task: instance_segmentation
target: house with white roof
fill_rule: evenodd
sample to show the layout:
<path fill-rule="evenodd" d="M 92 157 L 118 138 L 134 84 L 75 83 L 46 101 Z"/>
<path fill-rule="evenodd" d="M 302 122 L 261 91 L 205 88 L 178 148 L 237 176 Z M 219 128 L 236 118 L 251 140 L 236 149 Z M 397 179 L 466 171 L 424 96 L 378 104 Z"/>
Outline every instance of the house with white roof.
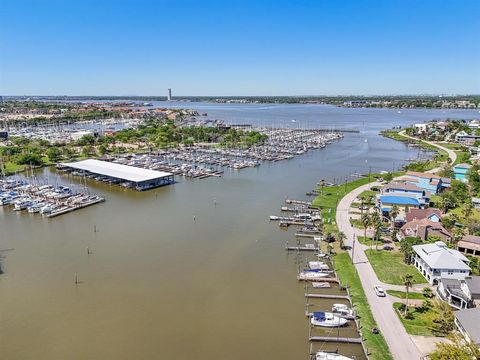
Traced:
<path fill-rule="evenodd" d="M 415 252 L 414 265 L 417 268 L 430 284 L 437 285 L 441 278 L 448 278 L 462 280 L 470 274 L 471 269 L 469 266 L 470 261 L 463 254 L 456 250 L 448 248 L 446 244 L 441 241 L 436 241 L 438 242 L 428 244 L 416 245 L 412 246 L 413 251 Z"/>

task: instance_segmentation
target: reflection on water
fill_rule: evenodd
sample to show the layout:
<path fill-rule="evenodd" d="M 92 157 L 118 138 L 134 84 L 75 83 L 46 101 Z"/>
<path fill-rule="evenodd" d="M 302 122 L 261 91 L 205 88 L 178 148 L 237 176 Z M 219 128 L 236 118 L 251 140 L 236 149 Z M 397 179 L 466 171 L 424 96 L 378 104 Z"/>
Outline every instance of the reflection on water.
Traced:
<path fill-rule="evenodd" d="M 396 169 L 405 159 L 417 156 L 418 150 L 368 132 L 349 134 L 342 140 L 327 147 L 287 161 L 265 164 L 257 168 L 238 171 L 227 170 L 223 177 L 200 180 L 179 179 L 177 184 L 142 193 L 104 184 L 86 181 L 91 191 L 107 197 L 105 203 L 52 219 L 0 207 L 0 248 L 12 248 L 3 261 L 5 273 L 0 276 L 0 343 L 3 359 L 213 359 L 306 358 L 308 353 L 308 321 L 305 316 L 304 286 L 296 281 L 297 266 L 293 255 L 285 254 L 284 243 L 293 239 L 293 230 L 279 231 L 277 225 L 268 221 L 268 215 L 278 213 L 285 196 L 300 198 L 320 179 L 343 179 L 351 173 Z M 45 169 L 40 175 L 63 184 L 79 184 L 78 178 L 57 176 L 54 170 Z M 361 355 L 360 346 L 341 345 L 339 349 L 346 354 Z M 327 310 L 333 301 L 316 301 Z M 74 285 L 75 272 L 81 283 Z M 335 349 L 336 345 L 329 344 L 325 349 Z M 94 254 L 87 254 L 87 245 Z"/>

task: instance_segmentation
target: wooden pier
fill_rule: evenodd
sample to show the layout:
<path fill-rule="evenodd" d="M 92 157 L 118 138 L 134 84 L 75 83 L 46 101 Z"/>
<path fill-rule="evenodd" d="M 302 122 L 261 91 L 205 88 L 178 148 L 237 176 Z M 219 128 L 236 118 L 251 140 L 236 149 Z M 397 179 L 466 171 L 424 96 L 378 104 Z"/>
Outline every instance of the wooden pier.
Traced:
<path fill-rule="evenodd" d="M 317 282 L 321 281 L 324 282 L 328 282 L 339 283 L 339 280 L 337 278 L 327 277 L 316 279 L 298 279 L 298 276 L 297 278 L 298 280 L 303 281 L 308 281 Z M 310 296 L 313 297 L 315 296 Z M 316 295 L 315 293 L 314 295 Z"/>
<path fill-rule="evenodd" d="M 297 237 L 301 237 L 310 238 L 320 237 L 320 234 L 316 233 L 318 234 L 310 233 L 295 233 L 296 238 Z"/>
<path fill-rule="evenodd" d="M 65 214 L 66 213 L 81 209 L 98 203 L 103 202 L 106 200 L 104 198 L 100 198 L 95 200 L 78 205 L 74 206 L 70 206 L 66 208 L 55 211 L 47 215 L 48 218 L 50 218 Z"/>
<path fill-rule="evenodd" d="M 307 298 L 311 298 L 330 299 L 341 299 L 350 300 L 349 296 L 345 295 L 326 294 L 310 293 L 305 293 L 305 297 Z M 337 282 L 339 281 L 336 278 Z M 324 280 L 323 278 L 322 281 Z"/>
<path fill-rule="evenodd" d="M 339 337 L 319 336 L 310 336 L 309 340 L 315 342 L 319 341 L 321 342 L 340 343 L 361 344 L 362 342 L 362 338 L 360 337 L 357 338 Z"/>
<path fill-rule="evenodd" d="M 286 250 L 289 251 L 319 251 L 319 248 L 316 246 L 286 246 Z"/>

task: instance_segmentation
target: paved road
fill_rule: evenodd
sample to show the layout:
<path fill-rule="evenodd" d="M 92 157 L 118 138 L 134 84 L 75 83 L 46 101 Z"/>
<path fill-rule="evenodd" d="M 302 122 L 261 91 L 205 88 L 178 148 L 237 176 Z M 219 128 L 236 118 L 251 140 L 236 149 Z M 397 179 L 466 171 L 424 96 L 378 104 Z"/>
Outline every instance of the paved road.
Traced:
<path fill-rule="evenodd" d="M 426 143 L 442 150 L 446 151 L 448 155 L 450 160 L 450 164 L 453 165 L 455 162 L 457 158 L 457 154 L 452 150 L 433 142 L 427 141 L 414 137 L 410 136 L 405 133 L 405 130 L 402 131 L 398 133 L 403 136 L 411 139 L 417 141 L 422 141 Z M 432 173 L 436 173 L 442 170 L 440 169 L 442 168 L 435 168 L 428 171 L 426 172 Z"/>
<path fill-rule="evenodd" d="M 355 241 L 354 256 L 354 263 L 360 278 L 369 304 L 379 328 L 385 338 L 387 343 L 394 358 L 400 360 L 416 360 L 421 358 L 421 353 L 405 330 L 393 308 L 392 303 L 393 299 L 377 297 L 373 289 L 374 285 L 381 283 L 378 279 L 364 252 L 367 247 Z M 352 247 L 355 229 L 351 225 L 349 221 L 349 211 L 350 205 L 358 195 L 372 186 L 379 185 L 379 183 L 371 183 L 360 187 L 347 194 L 338 204 L 336 216 L 336 220 L 339 230 L 344 232 L 346 236 L 345 244 Z M 349 255 L 352 256 L 352 250 Z"/>

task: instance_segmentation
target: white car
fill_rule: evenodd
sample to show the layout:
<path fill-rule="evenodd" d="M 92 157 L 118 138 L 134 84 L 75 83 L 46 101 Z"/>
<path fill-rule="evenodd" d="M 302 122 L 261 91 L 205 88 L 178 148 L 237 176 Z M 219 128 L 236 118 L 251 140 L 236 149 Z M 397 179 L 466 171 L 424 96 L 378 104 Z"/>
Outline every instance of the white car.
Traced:
<path fill-rule="evenodd" d="M 385 297 L 386 295 L 384 290 L 381 286 L 377 285 L 375 285 L 374 288 L 374 290 L 377 296 L 381 297 Z"/>

